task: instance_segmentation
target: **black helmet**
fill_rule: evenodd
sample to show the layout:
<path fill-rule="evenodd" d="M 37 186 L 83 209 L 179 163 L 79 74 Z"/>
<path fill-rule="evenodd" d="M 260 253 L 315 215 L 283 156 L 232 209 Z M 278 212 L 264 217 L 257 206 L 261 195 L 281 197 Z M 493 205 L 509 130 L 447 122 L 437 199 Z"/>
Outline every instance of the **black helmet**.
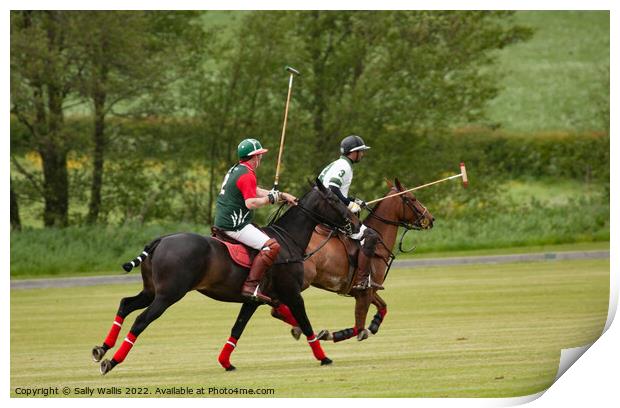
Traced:
<path fill-rule="evenodd" d="M 344 138 L 341 142 L 340 148 L 341 154 L 346 155 L 352 152 L 367 150 L 371 148 L 365 145 L 364 140 L 359 136 L 355 135 L 351 135 Z"/>

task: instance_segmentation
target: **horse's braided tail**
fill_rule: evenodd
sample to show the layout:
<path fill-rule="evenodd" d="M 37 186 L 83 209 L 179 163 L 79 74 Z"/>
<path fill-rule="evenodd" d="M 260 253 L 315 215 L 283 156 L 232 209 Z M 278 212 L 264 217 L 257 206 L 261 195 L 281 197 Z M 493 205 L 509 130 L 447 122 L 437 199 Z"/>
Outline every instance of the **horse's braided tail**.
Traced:
<path fill-rule="evenodd" d="M 159 243 L 162 237 L 156 239 L 144 247 L 144 251 L 131 261 L 123 264 L 122 268 L 128 273 L 134 268 L 141 264 L 148 256 L 152 254 Z"/>

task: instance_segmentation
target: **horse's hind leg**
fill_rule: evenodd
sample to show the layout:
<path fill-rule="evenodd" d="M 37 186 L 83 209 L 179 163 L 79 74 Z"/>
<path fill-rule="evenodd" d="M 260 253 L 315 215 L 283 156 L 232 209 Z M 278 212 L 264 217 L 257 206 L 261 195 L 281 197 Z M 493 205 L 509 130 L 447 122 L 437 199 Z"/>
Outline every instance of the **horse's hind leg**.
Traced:
<path fill-rule="evenodd" d="M 330 337 L 323 337 L 327 339 L 331 338 L 335 342 L 339 342 L 353 337 L 357 335 L 358 340 L 360 341 L 368 338 L 368 332 L 365 328 L 365 324 L 366 318 L 371 301 L 373 289 L 366 289 L 368 290 L 355 291 L 354 294 L 356 302 L 355 307 L 355 327 L 344 329 L 332 333 Z"/>
<path fill-rule="evenodd" d="M 387 313 L 387 305 L 385 301 L 375 292 L 372 302 L 377 308 L 377 312 L 374 316 L 372 321 L 368 329 L 375 335 L 378 331 L 380 326 L 384 318 Z"/>
<path fill-rule="evenodd" d="M 114 322 L 101 346 L 95 346 L 92 350 L 92 357 L 95 362 L 99 362 L 108 350 L 115 346 L 124 319 L 131 313 L 136 310 L 144 308 L 148 306 L 152 302 L 154 297 L 152 293 L 149 293 L 143 290 L 138 295 L 121 299 L 120 303 Z"/>
<path fill-rule="evenodd" d="M 231 371 L 236 369 L 230 362 L 230 356 L 236 347 L 237 341 L 241 336 L 247 324 L 258 307 L 260 303 L 252 302 L 243 303 L 235 323 L 233 327 L 229 338 L 219 354 L 218 361 L 226 371 Z"/>
<path fill-rule="evenodd" d="M 138 316 L 131 329 L 121 346 L 116 352 L 111 360 L 107 360 L 102 361 L 100 369 L 102 374 L 105 374 L 113 369 L 117 365 L 122 363 L 133 346 L 137 338 L 146 328 L 150 323 L 160 317 L 166 309 L 183 297 L 186 292 L 182 292 L 171 296 L 157 295 L 147 309 Z"/>

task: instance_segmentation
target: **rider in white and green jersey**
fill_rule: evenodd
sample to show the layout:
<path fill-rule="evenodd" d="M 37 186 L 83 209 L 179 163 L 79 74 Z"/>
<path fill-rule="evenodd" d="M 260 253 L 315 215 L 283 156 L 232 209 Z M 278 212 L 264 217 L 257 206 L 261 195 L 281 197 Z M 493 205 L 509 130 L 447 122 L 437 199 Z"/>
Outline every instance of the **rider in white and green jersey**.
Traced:
<path fill-rule="evenodd" d="M 365 205 L 364 201 L 359 199 L 348 196 L 349 191 L 353 177 L 353 164 L 358 163 L 362 160 L 365 151 L 370 149 L 360 136 L 351 135 L 344 138 L 341 142 L 340 150 L 341 156 L 323 169 L 318 178 L 323 184 L 337 195 L 340 199 L 353 212 L 358 214 L 361 210 L 361 206 Z M 352 289 L 365 290 L 371 286 L 378 289 L 383 289 L 382 286 L 372 281 L 370 277 L 370 260 L 374 254 L 378 240 L 378 234 L 372 229 L 362 225 L 359 232 L 349 236 L 353 239 L 360 240 L 361 247 L 358 258 L 358 265 Z"/>

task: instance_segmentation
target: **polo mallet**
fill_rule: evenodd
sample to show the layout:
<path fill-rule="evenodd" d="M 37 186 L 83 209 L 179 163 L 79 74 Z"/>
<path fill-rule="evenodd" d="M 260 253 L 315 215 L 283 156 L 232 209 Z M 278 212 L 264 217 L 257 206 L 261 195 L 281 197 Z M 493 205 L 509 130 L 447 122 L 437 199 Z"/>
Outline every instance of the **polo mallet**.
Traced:
<path fill-rule="evenodd" d="M 283 126 L 280 143 L 279 151 L 277 161 L 276 171 L 273 189 L 277 190 L 278 188 L 279 176 L 281 161 L 284 145 L 286 127 L 288 114 L 288 110 L 291 96 L 292 90 L 293 79 L 294 75 L 300 75 L 299 71 L 289 66 L 286 66 L 285 70 L 290 73 L 289 81 L 288 92 L 285 108 L 285 112 Z"/>
<path fill-rule="evenodd" d="M 365 203 L 369 205 L 383 200 L 389 198 L 399 196 L 408 192 L 414 191 L 442 182 L 452 179 L 460 177 L 462 178 L 463 186 L 466 188 L 468 185 L 468 180 L 465 165 L 462 161 L 460 167 L 461 173 L 439 180 L 425 184 L 391 195 L 373 200 Z"/>

